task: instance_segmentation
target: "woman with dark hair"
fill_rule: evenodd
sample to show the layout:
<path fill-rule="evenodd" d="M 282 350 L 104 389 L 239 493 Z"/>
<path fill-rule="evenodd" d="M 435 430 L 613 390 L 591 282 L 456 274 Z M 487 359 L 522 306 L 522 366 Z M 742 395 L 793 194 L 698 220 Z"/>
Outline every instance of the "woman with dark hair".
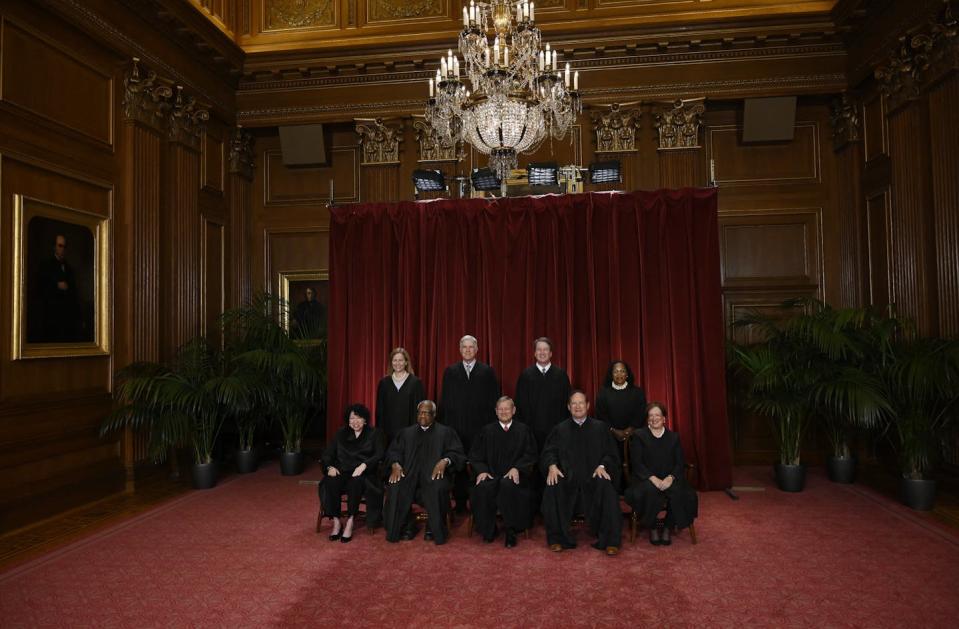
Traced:
<path fill-rule="evenodd" d="M 652 402 L 647 407 L 647 427 L 635 431 L 630 439 L 631 482 L 625 493 L 625 498 L 637 516 L 641 525 L 649 530 L 650 542 L 655 545 L 671 545 L 670 531 L 673 526 L 682 529 L 690 526 L 698 513 L 698 498 L 695 491 L 685 480 L 685 461 L 678 434 L 665 428 L 667 413 L 665 405 L 659 402 Z M 668 506 L 665 519 L 660 528 L 657 522 L 657 517 L 664 503 L 664 497 Z"/>
<path fill-rule="evenodd" d="M 409 353 L 403 347 L 397 347 L 390 352 L 388 373 L 378 382 L 376 412 L 376 425 L 385 435 L 390 444 L 400 430 L 415 423 L 416 419 L 416 405 L 427 397 L 422 381 L 414 374 Z"/>
<path fill-rule="evenodd" d="M 597 395 L 596 408 L 596 417 L 608 423 L 615 438 L 619 441 L 626 441 L 635 430 L 643 426 L 646 413 L 646 398 L 643 389 L 636 385 L 633 373 L 628 364 L 621 360 L 614 360 L 609 365 L 601 388 Z"/>
<path fill-rule="evenodd" d="M 382 491 L 376 472 L 384 453 L 383 440 L 378 430 L 369 426 L 370 410 L 362 404 L 353 404 L 346 409 L 344 415 L 344 426 L 336 434 L 324 452 L 322 461 L 326 474 L 319 486 L 323 514 L 332 521 L 332 532 L 329 537 L 330 541 L 340 540 L 344 544 L 352 540 L 354 519 L 358 512 L 361 498 L 367 493 L 367 525 L 372 527 L 379 518 L 382 510 Z M 341 526 L 341 497 L 345 491 L 347 498 L 347 521 Z"/>

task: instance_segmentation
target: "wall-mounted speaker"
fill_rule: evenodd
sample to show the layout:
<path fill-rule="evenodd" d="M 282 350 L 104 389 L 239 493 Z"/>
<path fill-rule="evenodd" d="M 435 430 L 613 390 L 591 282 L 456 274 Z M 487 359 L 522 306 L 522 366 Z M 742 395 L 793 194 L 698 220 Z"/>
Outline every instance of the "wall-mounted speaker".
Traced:
<path fill-rule="evenodd" d="M 307 125 L 285 126 L 279 127 L 279 131 L 281 143 L 282 159 L 285 166 L 293 167 L 320 166 L 330 164 L 328 148 L 329 144 L 326 140 L 323 125 L 319 124 Z"/>
<path fill-rule="evenodd" d="M 797 97 L 781 97 L 746 99 L 743 116 L 743 126 L 742 143 L 792 141 L 794 136 Z"/>

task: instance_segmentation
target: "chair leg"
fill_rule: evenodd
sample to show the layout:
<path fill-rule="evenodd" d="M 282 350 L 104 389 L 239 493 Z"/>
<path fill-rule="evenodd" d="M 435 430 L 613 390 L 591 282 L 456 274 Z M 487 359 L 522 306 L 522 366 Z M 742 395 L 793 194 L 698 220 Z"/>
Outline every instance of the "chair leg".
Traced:
<path fill-rule="evenodd" d="M 690 524 L 688 528 L 692 544 L 695 545 L 698 543 L 694 524 Z"/>
<path fill-rule="evenodd" d="M 468 516 L 467 523 L 467 534 L 468 538 L 472 538 L 473 524 L 473 515 L 471 512 Z"/>
<path fill-rule="evenodd" d="M 635 543 L 638 517 L 634 510 L 630 515 L 630 530 L 629 537 L 630 543 Z"/>
<path fill-rule="evenodd" d="M 321 529 L 323 516 L 322 503 L 319 508 L 316 520 L 315 532 L 320 534 Z"/>

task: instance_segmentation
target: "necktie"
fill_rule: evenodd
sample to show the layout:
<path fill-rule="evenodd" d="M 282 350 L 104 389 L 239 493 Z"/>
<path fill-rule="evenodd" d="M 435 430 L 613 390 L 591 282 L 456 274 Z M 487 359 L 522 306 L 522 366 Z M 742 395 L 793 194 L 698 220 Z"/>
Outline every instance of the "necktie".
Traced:
<path fill-rule="evenodd" d="M 508 432 L 510 427 L 508 426 L 510 425 L 504 425 L 503 427 L 505 432 Z"/>
<path fill-rule="evenodd" d="M 541 368 L 542 374 L 545 376 L 547 372 L 547 369 L 545 368 Z"/>
<path fill-rule="evenodd" d="M 473 365 L 472 364 L 468 364 L 467 366 L 466 364 L 466 374 L 468 379 L 469 379 L 471 372 L 472 367 Z"/>

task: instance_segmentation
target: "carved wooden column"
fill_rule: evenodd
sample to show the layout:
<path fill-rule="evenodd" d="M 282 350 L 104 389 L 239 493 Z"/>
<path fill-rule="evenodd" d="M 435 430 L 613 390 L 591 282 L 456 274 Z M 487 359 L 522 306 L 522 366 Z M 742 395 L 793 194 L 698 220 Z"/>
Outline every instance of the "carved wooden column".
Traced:
<path fill-rule="evenodd" d="M 183 94 L 181 86 L 177 86 L 169 117 L 165 215 L 166 227 L 165 267 L 169 270 L 166 283 L 166 297 L 163 312 L 168 316 L 164 352 L 172 356 L 178 347 L 200 333 L 201 326 L 200 291 L 201 270 L 200 257 L 201 218 L 199 209 L 200 173 L 200 139 L 204 130 L 203 124 L 209 117 L 207 110 L 198 107 L 194 99 Z"/>
<path fill-rule="evenodd" d="M 614 182 L 607 185 L 597 184 L 600 189 L 636 189 L 639 185 L 632 171 L 639 166 L 633 163 L 638 155 L 637 135 L 641 125 L 642 113 L 637 102 L 622 104 L 618 103 L 602 106 L 589 108 L 589 112 L 595 144 L 594 154 L 597 161 L 620 160 L 622 183 Z"/>
<path fill-rule="evenodd" d="M 115 284 L 117 365 L 121 367 L 136 361 L 158 361 L 160 357 L 160 256 L 161 172 L 163 137 L 172 89 L 153 72 L 142 69 L 137 58 L 124 77 L 123 116 L 123 143 L 124 159 L 122 183 L 122 202 L 118 214 L 115 255 L 116 280 Z M 126 491 L 134 490 L 134 466 L 147 458 L 147 434 L 135 435 L 127 428 L 122 443 L 122 458 L 126 473 Z"/>
<path fill-rule="evenodd" d="M 864 156 L 861 139 L 862 135 L 861 113 L 862 105 L 859 100 L 848 93 L 844 93 L 832 103 L 831 118 L 833 149 L 837 156 L 837 183 L 838 189 L 837 208 L 840 225 L 840 294 L 842 307 L 859 307 L 865 303 L 868 284 L 868 261 L 864 257 L 863 242 L 866 236 L 866 222 L 862 178 Z"/>
<path fill-rule="evenodd" d="M 229 303 L 231 307 L 236 307 L 248 302 L 252 295 L 252 273 L 250 255 L 250 245 L 251 239 L 250 228 L 252 208 L 252 183 L 255 166 L 253 150 L 253 134 L 239 126 L 232 132 L 229 151 L 229 201 L 230 223 L 229 250 Z"/>
<path fill-rule="evenodd" d="M 363 201 L 391 202 L 401 200 L 399 172 L 399 153 L 400 145 L 403 140 L 403 122 L 399 120 L 386 120 L 378 119 L 355 119 L 356 129 L 361 150 L 361 197 Z"/>
<path fill-rule="evenodd" d="M 702 124 L 702 116 L 705 110 L 704 98 L 679 100 L 669 103 L 660 104 L 654 111 L 654 126 L 657 130 L 660 186 L 666 188 L 699 187 L 707 184 L 705 158 L 700 139 L 700 131 Z"/>

